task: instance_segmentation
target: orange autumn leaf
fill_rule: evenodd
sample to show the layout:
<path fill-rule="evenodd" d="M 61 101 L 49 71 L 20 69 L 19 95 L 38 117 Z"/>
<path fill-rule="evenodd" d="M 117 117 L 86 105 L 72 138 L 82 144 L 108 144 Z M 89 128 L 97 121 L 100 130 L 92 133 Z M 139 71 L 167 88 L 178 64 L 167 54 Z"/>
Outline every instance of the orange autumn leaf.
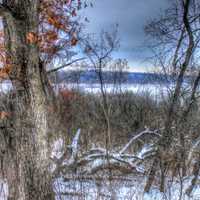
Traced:
<path fill-rule="evenodd" d="M 78 41 L 76 38 L 72 38 L 71 42 L 71 46 L 76 46 Z"/>
<path fill-rule="evenodd" d="M 64 101 L 66 101 L 75 100 L 77 98 L 77 94 L 74 92 L 67 89 L 61 89 L 59 92 L 59 93 Z"/>
<path fill-rule="evenodd" d="M 54 41 L 58 39 L 58 34 L 57 33 L 53 31 L 49 31 L 48 33 L 47 31 L 46 38 L 49 42 Z"/>
<path fill-rule="evenodd" d="M 42 47 L 41 50 L 42 53 L 46 53 L 50 56 L 56 54 L 57 50 L 58 49 L 54 46 L 50 46 L 52 47 Z"/>
<path fill-rule="evenodd" d="M 27 42 L 30 44 L 34 44 L 38 43 L 38 35 L 37 34 L 33 32 L 29 32 L 26 37 Z"/>
<path fill-rule="evenodd" d="M 78 31 L 79 24 L 72 18 L 77 16 L 81 0 L 58 0 L 60 1 L 52 0 L 41 0 L 39 10 L 39 22 L 38 33 L 30 32 L 25 35 L 27 44 L 37 44 L 39 48 L 41 57 L 42 60 L 48 63 L 53 59 L 58 58 L 58 60 L 60 56 L 64 56 L 65 52 L 62 49 L 69 49 L 73 46 L 76 46 L 78 42 L 78 37 L 75 35 L 71 35 L 71 33 Z M 9 78 L 9 74 L 11 70 L 11 65 L 8 65 L 7 61 L 7 57 L 4 44 L 5 43 L 4 38 L 4 32 L 1 26 L 0 31 L 0 80 Z M 12 42 L 17 42 L 16 40 Z M 10 57 L 10 61 L 12 60 Z"/>
<path fill-rule="evenodd" d="M 76 34 L 74 33 L 71 40 L 71 46 L 76 46 L 78 42 L 78 40 Z"/>
<path fill-rule="evenodd" d="M 0 79 L 7 79 L 9 75 L 9 73 L 10 73 L 12 69 L 12 65 L 8 64 L 6 65 L 4 65 L 4 67 L 0 69 Z"/>
<path fill-rule="evenodd" d="M 49 16 L 48 18 L 48 22 L 49 24 L 54 26 L 55 28 L 59 29 L 63 29 L 64 31 L 65 27 L 63 23 L 62 25 L 61 18 L 60 20 L 58 16 Z"/>

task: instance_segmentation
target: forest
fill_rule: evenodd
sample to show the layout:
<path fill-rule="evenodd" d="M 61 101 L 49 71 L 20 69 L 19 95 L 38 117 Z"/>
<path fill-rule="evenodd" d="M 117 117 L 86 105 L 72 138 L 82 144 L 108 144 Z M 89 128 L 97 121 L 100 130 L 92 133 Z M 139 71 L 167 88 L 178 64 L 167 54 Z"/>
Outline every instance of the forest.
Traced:
<path fill-rule="evenodd" d="M 128 0 L 121 1 L 116 0 L 0 0 L 0 168 L 0 200 L 200 200 L 200 64 L 199 60 L 200 40 L 200 0 L 141 0 L 140 2 Z"/>

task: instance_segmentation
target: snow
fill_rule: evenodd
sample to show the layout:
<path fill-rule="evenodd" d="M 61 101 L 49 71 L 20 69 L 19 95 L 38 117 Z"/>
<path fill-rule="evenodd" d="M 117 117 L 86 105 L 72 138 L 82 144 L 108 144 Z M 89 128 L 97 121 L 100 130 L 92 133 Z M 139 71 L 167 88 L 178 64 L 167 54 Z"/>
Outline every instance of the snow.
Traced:
<path fill-rule="evenodd" d="M 77 200 L 81 199 L 88 200 L 100 200 L 98 199 L 107 200 L 200 200 L 200 186 L 198 183 L 196 186 L 190 197 L 184 194 L 186 190 L 190 184 L 193 177 L 183 179 L 183 189 L 182 196 L 180 199 L 181 189 L 180 191 L 181 186 L 179 180 L 175 179 L 173 183 L 167 178 L 168 180 L 165 193 L 161 193 L 159 190 L 159 185 L 154 185 L 149 193 L 144 193 L 143 191 L 145 183 L 146 176 L 143 175 L 144 169 L 142 169 L 142 166 L 137 166 L 137 171 L 141 170 L 142 173 L 134 173 L 127 175 L 118 175 L 108 174 L 104 173 L 92 175 L 80 175 L 76 172 L 68 174 L 63 175 L 56 179 L 53 183 L 53 187 L 56 194 L 56 200 Z M 105 149 L 98 147 L 92 147 L 89 152 L 94 154 L 83 154 L 89 159 L 94 159 L 94 161 L 89 163 L 91 169 L 97 168 L 107 163 L 107 160 L 103 159 L 102 155 L 106 154 Z M 62 158 L 63 152 L 63 148 L 64 142 L 62 139 L 58 139 L 53 146 L 52 157 Z M 117 162 L 117 160 L 124 159 L 123 162 L 131 162 L 132 158 L 134 162 L 134 156 L 131 158 L 130 154 L 124 154 L 112 152 L 106 152 L 113 156 L 110 159 L 111 162 Z M 80 128 L 76 133 L 73 140 L 71 145 L 69 146 L 72 150 L 72 155 L 74 151 L 74 159 L 78 153 L 79 145 L 78 146 L 81 130 L 80 132 Z M 1 180 L 0 183 L 0 200 L 7 200 L 8 190 L 6 182 Z M 147 144 L 135 155 L 142 159 L 147 153 L 152 151 L 153 147 L 151 144 Z M 97 156 L 97 159 L 92 158 Z"/>
<path fill-rule="evenodd" d="M 113 84 L 106 84 L 105 83 L 104 88 L 107 93 L 113 93 L 128 92 L 132 92 L 138 94 L 142 94 L 146 93 L 150 95 L 153 99 L 157 100 L 162 99 L 167 96 L 168 96 L 170 89 L 173 85 L 167 86 L 168 85 L 152 84 L 122 84 L 120 87 L 122 88 L 117 87 Z M 88 84 L 82 83 L 78 84 L 68 83 L 63 83 L 59 84 L 53 85 L 54 90 L 57 95 L 60 89 L 77 89 L 81 91 L 86 93 L 99 94 L 101 93 L 100 84 Z M 11 82 L 6 81 L 0 83 L 0 93 L 6 93 L 11 90 L 13 89 Z"/>
<path fill-rule="evenodd" d="M 3 93 L 1 92 L 6 93 L 8 91 L 12 90 L 12 83 L 9 81 L 4 81 L 0 82 L 0 93 Z"/>
<path fill-rule="evenodd" d="M 120 152 L 120 154 L 124 153 L 129 147 L 131 145 L 133 145 L 131 144 L 142 136 L 146 134 L 148 134 L 157 135 L 158 137 L 157 131 L 151 131 L 148 129 L 147 129 L 143 131 L 133 137 L 125 146 Z"/>
<path fill-rule="evenodd" d="M 186 196 L 183 192 L 182 198 L 180 199 L 180 184 L 176 179 L 173 184 L 169 181 L 167 189 L 165 193 L 159 192 L 158 187 L 154 186 L 149 193 L 143 193 L 143 190 L 145 182 L 145 178 L 140 176 L 122 177 L 118 177 L 118 179 L 114 179 L 111 181 L 108 180 L 108 178 L 94 176 L 94 179 L 87 179 L 86 177 L 82 179 L 72 174 L 68 179 L 60 178 L 56 179 L 53 184 L 54 190 L 56 194 L 56 200 L 77 200 L 81 199 L 88 200 L 123 200 L 180 200 L 200 200 L 200 187 L 198 184 L 195 188 L 191 196 L 190 197 Z M 0 184 L 0 200 L 7 200 L 8 190 L 7 186 L 5 182 L 1 181 Z M 191 180 L 192 177 L 185 179 L 183 183 L 184 186 L 183 191 L 186 189 Z"/>
<path fill-rule="evenodd" d="M 8 192 L 8 186 L 5 181 L 1 180 L 0 181 L 0 200 L 7 200 Z"/>
<path fill-rule="evenodd" d="M 151 84 L 125 84 L 125 83 L 121 85 L 121 88 L 117 87 L 113 84 L 106 84 L 105 83 L 104 88 L 107 93 L 111 93 L 113 92 L 118 93 L 122 91 L 125 92 L 125 91 L 142 94 L 142 93 L 147 92 L 155 98 L 158 97 L 166 96 L 168 94 L 169 90 L 172 86 L 173 85 L 169 85 Z M 60 84 L 54 85 L 54 90 L 55 88 L 56 93 L 58 93 L 59 89 L 78 89 L 87 93 L 91 93 L 96 94 L 101 93 L 101 89 L 100 84 L 89 84 L 81 83 L 77 85 L 77 84 L 70 83 L 66 84 L 67 83 L 62 83 Z"/>
<path fill-rule="evenodd" d="M 124 161 L 121 163 L 127 163 L 132 166 L 136 167 L 136 170 L 131 173 L 127 175 L 123 174 L 123 175 L 110 174 L 99 170 L 100 173 L 93 174 L 87 173 L 79 173 L 78 169 L 75 173 L 65 174 L 61 177 L 56 179 L 53 184 L 56 195 L 56 200 L 74 200 L 78 199 L 91 200 L 95 199 L 116 200 L 200 200 L 200 186 L 198 183 L 196 186 L 190 197 L 189 197 L 184 193 L 189 186 L 193 177 L 183 178 L 183 189 L 181 192 L 181 186 L 179 178 L 174 178 L 174 181 L 172 183 L 170 178 L 166 177 L 167 182 L 165 192 L 161 193 L 159 190 L 159 185 L 156 181 L 149 193 L 144 193 L 143 191 L 145 184 L 146 178 L 144 166 L 141 164 L 137 166 L 134 162 L 136 158 L 143 159 L 147 154 L 152 152 L 156 148 L 151 144 L 145 144 L 141 150 L 135 155 L 127 154 L 119 152 L 110 152 L 100 147 L 93 146 L 88 152 L 84 153 L 82 158 L 89 162 L 86 167 L 82 168 L 82 172 L 87 168 L 87 172 L 94 170 L 98 168 L 107 164 L 107 159 L 104 158 L 108 154 L 110 157 L 109 164 L 116 163 L 121 160 Z M 78 145 L 80 134 L 80 130 L 78 130 L 74 137 L 71 145 L 70 145 L 74 152 L 78 153 Z M 137 134 L 135 137 L 148 132 L 157 136 L 157 131 L 151 131 L 147 129 Z"/>
<path fill-rule="evenodd" d="M 137 153 L 137 157 L 141 159 L 143 159 L 147 153 L 148 154 L 149 152 L 153 152 L 151 151 L 155 150 L 154 145 L 150 144 L 145 144 L 141 150 L 139 150 L 141 151 Z"/>
<path fill-rule="evenodd" d="M 74 160 L 78 152 L 79 147 L 79 143 L 78 145 L 81 131 L 81 129 L 78 129 L 78 131 L 76 133 L 75 137 L 74 137 L 71 145 L 72 153 L 72 157 Z"/>
<path fill-rule="evenodd" d="M 163 85 L 157 84 L 127 84 L 123 83 L 120 87 L 115 85 L 116 84 L 107 84 L 107 82 L 104 86 L 104 90 L 108 93 L 113 93 L 128 92 L 132 92 L 136 94 L 146 94 L 150 95 L 152 99 L 158 100 L 162 100 L 164 97 L 168 96 L 173 85 L 167 85 L 161 84 Z M 83 92 L 93 94 L 101 94 L 101 88 L 100 84 L 96 83 L 96 84 L 81 83 L 77 84 L 73 83 L 59 83 L 61 84 L 52 85 L 56 94 L 58 94 L 61 89 L 77 89 Z M 11 82 L 6 81 L 0 83 L 0 93 L 6 93 L 11 90 L 12 90 L 12 86 Z"/>
<path fill-rule="evenodd" d="M 182 197 L 180 199 L 180 184 L 176 181 L 171 184 L 169 180 L 169 186 L 164 194 L 158 191 L 158 187 L 154 187 L 149 193 L 143 193 L 144 183 L 145 185 L 145 179 L 142 177 L 131 177 L 126 180 L 114 180 L 111 182 L 107 179 L 102 178 L 100 182 L 99 177 L 90 180 L 86 179 L 81 181 L 76 177 L 75 177 L 66 182 L 62 179 L 56 180 L 54 185 L 57 192 L 57 199 L 61 199 L 58 193 L 68 193 L 68 195 L 62 196 L 64 200 L 73 200 L 77 199 L 92 200 L 96 199 L 115 200 L 180 200 L 200 200 L 200 186 L 196 187 L 190 198 L 183 193 Z M 183 192 L 187 187 L 190 179 L 185 179 L 184 183 L 184 187 Z"/>
<path fill-rule="evenodd" d="M 59 159 L 62 155 L 64 142 L 62 138 L 60 138 L 54 142 L 52 149 L 51 158 L 54 158 L 55 157 Z"/>

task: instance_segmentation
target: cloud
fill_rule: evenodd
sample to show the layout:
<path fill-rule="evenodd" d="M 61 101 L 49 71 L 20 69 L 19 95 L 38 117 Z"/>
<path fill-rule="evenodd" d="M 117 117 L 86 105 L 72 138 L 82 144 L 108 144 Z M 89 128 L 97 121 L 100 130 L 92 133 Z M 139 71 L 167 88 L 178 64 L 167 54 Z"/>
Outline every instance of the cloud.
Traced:
<path fill-rule="evenodd" d="M 147 22 L 149 20 L 156 17 L 160 14 L 161 10 L 167 8 L 169 4 L 169 0 L 95 0 L 93 8 L 88 8 L 83 11 L 83 15 L 87 16 L 90 22 L 86 27 L 86 31 L 90 33 L 100 33 L 102 29 L 109 30 L 111 26 L 117 23 L 119 26 L 119 35 L 121 46 L 119 52 L 115 55 L 122 56 L 128 59 L 132 63 L 139 63 L 144 61 L 144 57 L 150 55 L 150 52 L 141 48 L 144 43 L 145 39 L 145 35 L 143 30 L 144 26 Z"/>

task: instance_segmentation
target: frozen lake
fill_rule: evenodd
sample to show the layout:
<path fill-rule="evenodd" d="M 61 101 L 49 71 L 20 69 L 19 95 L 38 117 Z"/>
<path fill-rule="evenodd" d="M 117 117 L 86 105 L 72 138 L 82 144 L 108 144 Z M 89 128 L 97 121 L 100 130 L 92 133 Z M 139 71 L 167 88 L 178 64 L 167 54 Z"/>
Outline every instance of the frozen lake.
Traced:
<path fill-rule="evenodd" d="M 157 84 L 123 84 L 119 86 L 112 84 L 105 84 L 103 87 L 104 91 L 105 91 L 108 93 L 114 93 L 127 92 L 125 91 L 142 94 L 143 93 L 147 93 L 153 97 L 157 97 L 166 96 L 170 91 L 173 87 L 173 85 L 167 85 L 161 84 L 163 85 Z M 96 94 L 101 93 L 101 85 L 99 84 L 87 84 L 83 83 L 79 84 L 73 84 L 69 83 L 71 84 L 59 84 L 54 86 L 56 92 L 58 92 L 60 88 L 61 89 L 66 89 L 64 88 L 71 89 L 77 89 L 81 91 L 83 91 L 87 93 L 92 93 Z"/>
<path fill-rule="evenodd" d="M 164 97 L 169 94 L 171 89 L 173 88 L 173 84 L 168 85 L 160 84 L 123 84 L 119 85 L 109 84 L 105 84 L 103 87 L 105 92 L 110 93 L 115 93 L 126 92 L 126 91 L 140 94 L 144 94 L 146 93 L 155 98 L 160 97 L 158 98 Z M 101 93 L 101 85 L 99 84 L 94 84 L 82 83 L 78 84 L 68 83 L 63 83 L 59 84 L 53 85 L 55 91 L 57 94 L 59 90 L 68 89 L 77 89 L 84 92 L 96 94 Z M 6 93 L 12 89 L 12 84 L 9 82 L 4 82 L 0 84 L 0 92 Z"/>

